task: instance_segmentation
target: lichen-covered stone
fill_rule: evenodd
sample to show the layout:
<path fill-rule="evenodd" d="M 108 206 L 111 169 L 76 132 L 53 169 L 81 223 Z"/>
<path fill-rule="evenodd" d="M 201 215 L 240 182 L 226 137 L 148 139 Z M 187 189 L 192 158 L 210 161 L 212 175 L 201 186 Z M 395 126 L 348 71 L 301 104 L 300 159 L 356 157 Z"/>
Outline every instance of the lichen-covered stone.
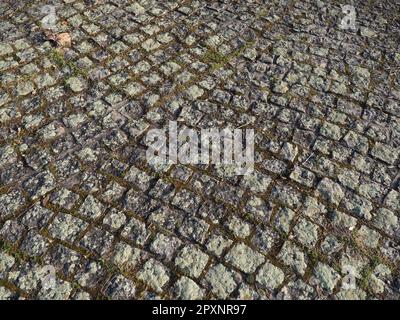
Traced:
<path fill-rule="evenodd" d="M 55 218 L 48 228 L 50 235 L 58 239 L 65 241 L 74 241 L 80 232 L 84 230 L 88 224 L 82 220 L 68 214 L 60 213 Z"/>
<path fill-rule="evenodd" d="M 208 250 L 215 254 L 215 255 L 220 256 L 226 248 L 228 248 L 233 242 L 232 240 L 228 239 L 224 236 L 215 234 L 210 237 L 206 245 Z"/>
<path fill-rule="evenodd" d="M 144 265 L 141 269 L 138 274 L 138 278 L 148 285 L 157 292 L 161 292 L 163 287 L 169 280 L 169 271 L 160 263 L 153 259 L 149 259 Z"/>
<path fill-rule="evenodd" d="M 322 263 L 318 263 L 316 267 L 314 268 L 313 275 L 314 277 L 312 281 L 318 286 L 322 289 L 327 291 L 330 292 L 334 289 L 340 278 L 340 276 L 334 269 L 327 265 Z"/>
<path fill-rule="evenodd" d="M 340 185 L 327 178 L 325 178 L 319 182 L 317 189 L 317 194 L 325 200 L 332 203 L 336 205 L 338 205 L 343 197 L 344 197 L 344 193 Z"/>
<path fill-rule="evenodd" d="M 84 89 L 84 85 L 80 79 L 76 77 L 70 77 L 66 82 L 67 86 L 74 92 L 79 92 L 83 90 Z"/>
<path fill-rule="evenodd" d="M 297 240 L 304 245 L 308 247 L 314 247 L 318 239 L 318 226 L 317 226 L 311 222 L 305 219 L 301 219 L 296 225 L 294 228 L 294 234 Z"/>
<path fill-rule="evenodd" d="M 136 292 L 136 288 L 133 282 L 130 280 L 121 275 L 119 275 L 111 279 L 105 291 L 105 294 L 114 300 L 130 300 L 134 298 Z"/>
<path fill-rule="evenodd" d="M 384 208 L 380 208 L 373 217 L 372 222 L 376 227 L 386 232 L 391 235 L 392 235 L 399 230 L 400 226 L 398 217 L 391 211 Z"/>
<path fill-rule="evenodd" d="M 264 261 L 264 257 L 259 253 L 255 251 L 243 243 L 239 243 L 232 248 L 228 253 L 225 258 L 229 262 L 239 269 L 246 273 L 253 273 L 260 264 Z"/>
<path fill-rule="evenodd" d="M 104 211 L 104 205 L 92 195 L 88 195 L 79 209 L 78 213 L 83 216 L 89 219 L 95 219 L 102 215 Z"/>
<path fill-rule="evenodd" d="M 304 274 L 307 267 L 307 262 L 305 254 L 295 245 L 287 241 L 288 242 L 285 242 L 278 256 L 279 259 L 285 264 L 292 268 L 293 270 L 302 275 Z"/>
<path fill-rule="evenodd" d="M 262 286 L 270 290 L 275 289 L 283 282 L 284 278 L 284 274 L 281 269 L 268 262 L 266 264 L 261 267 L 256 277 L 256 281 Z"/>
<path fill-rule="evenodd" d="M 51 172 L 47 171 L 40 173 L 37 175 L 30 178 L 24 182 L 24 186 L 29 193 L 32 198 L 35 199 L 44 195 L 55 188 L 55 184 L 56 182 L 54 177 Z"/>
<path fill-rule="evenodd" d="M 358 230 L 357 235 L 363 245 L 372 248 L 376 248 L 378 245 L 380 237 L 379 233 L 365 226 L 363 226 Z"/>
<path fill-rule="evenodd" d="M 186 300 L 198 300 L 204 297 L 204 295 L 203 291 L 192 279 L 185 277 L 181 277 L 174 285 L 173 290 L 172 288 L 173 294 L 174 296 L 179 299 Z"/>
<path fill-rule="evenodd" d="M 210 286 L 213 293 L 219 298 L 226 299 L 233 291 L 237 285 L 233 272 L 229 270 L 224 266 L 222 264 L 218 264 L 210 269 L 205 278 L 207 282 Z"/>
<path fill-rule="evenodd" d="M 195 246 L 190 245 L 186 246 L 180 251 L 175 259 L 175 265 L 185 273 L 194 278 L 199 277 L 202 272 L 207 264 L 209 259 L 207 255 L 200 250 Z"/>
<path fill-rule="evenodd" d="M 295 216 L 295 214 L 291 209 L 287 208 L 281 208 L 277 213 L 274 219 L 274 223 L 276 227 L 280 230 L 285 233 L 288 233 L 290 229 L 292 220 Z"/>

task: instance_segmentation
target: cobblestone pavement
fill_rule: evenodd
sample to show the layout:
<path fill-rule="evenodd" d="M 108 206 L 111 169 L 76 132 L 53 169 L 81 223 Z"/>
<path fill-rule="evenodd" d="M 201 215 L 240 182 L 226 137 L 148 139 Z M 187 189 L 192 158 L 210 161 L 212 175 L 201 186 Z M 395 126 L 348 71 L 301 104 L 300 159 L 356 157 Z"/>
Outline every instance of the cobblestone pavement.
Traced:
<path fill-rule="evenodd" d="M 148 0 L 84 0 L 32 1 L 1 0 L 0 9 L 0 299 L 236 299 L 399 299 L 400 285 L 400 158 L 400 4 L 396 1 L 355 1 L 358 31 L 339 29 L 344 1 L 284 1 L 238 0 L 234 1 Z M 229 168 L 210 165 L 181 165 L 151 166 L 146 160 L 144 138 L 150 128 L 167 127 L 170 120 L 177 120 L 181 127 L 255 128 L 256 163 L 253 175 L 233 176 Z M 44 4 L 56 5 L 57 33 L 69 32 L 73 45 L 59 48 L 43 34 L 41 24 Z"/>

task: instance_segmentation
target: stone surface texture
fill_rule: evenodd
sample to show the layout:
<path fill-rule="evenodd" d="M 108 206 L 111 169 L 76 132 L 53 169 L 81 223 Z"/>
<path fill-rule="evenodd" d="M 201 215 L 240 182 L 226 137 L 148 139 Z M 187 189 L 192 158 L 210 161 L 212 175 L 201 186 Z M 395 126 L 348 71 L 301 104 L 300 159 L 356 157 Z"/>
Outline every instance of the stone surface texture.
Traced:
<path fill-rule="evenodd" d="M 339 28 L 346 1 L 280 0 L 195 1 L 191 0 L 52 0 L 57 16 L 50 32 L 70 34 L 71 46 L 61 46 L 43 33 L 44 1 L 1 0 L 0 5 L 0 299 L 400 299 L 400 5 L 398 1 L 353 1 L 357 16 L 356 30 Z M 147 163 L 144 136 L 152 128 L 166 128 L 170 120 L 190 128 L 251 128 L 255 130 L 255 171 L 249 176 L 229 175 L 230 169 L 206 165 L 176 164 L 159 167 Z"/>

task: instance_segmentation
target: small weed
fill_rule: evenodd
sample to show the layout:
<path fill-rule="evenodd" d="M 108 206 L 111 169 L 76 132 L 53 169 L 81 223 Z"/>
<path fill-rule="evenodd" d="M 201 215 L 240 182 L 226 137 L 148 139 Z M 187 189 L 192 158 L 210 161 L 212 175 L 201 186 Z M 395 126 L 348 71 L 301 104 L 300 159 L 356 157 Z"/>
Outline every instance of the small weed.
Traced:
<path fill-rule="evenodd" d="M 318 261 L 319 254 L 318 253 L 316 250 L 313 250 L 309 252 L 309 257 L 312 264 L 315 265 Z"/>
<path fill-rule="evenodd" d="M 222 66 L 229 62 L 229 59 L 227 55 L 222 54 L 216 50 L 214 49 L 209 48 L 203 57 L 206 63 L 208 63 L 212 65 L 214 70 L 215 69 L 219 67 L 217 66 Z"/>
<path fill-rule="evenodd" d="M 102 266 L 111 274 L 113 274 L 117 272 L 117 268 L 111 263 L 108 261 L 101 259 L 99 262 L 101 266 Z"/>
<path fill-rule="evenodd" d="M 223 54 L 216 50 L 217 49 L 210 48 L 204 53 L 203 58 L 203 59 L 206 63 L 211 64 L 213 70 L 215 70 L 221 68 L 234 58 L 239 56 L 248 48 L 255 44 L 255 41 L 251 41 L 234 51 L 229 54 Z"/>
<path fill-rule="evenodd" d="M 81 288 L 80 284 L 76 282 L 72 282 L 72 285 L 73 289 L 77 290 L 81 290 Z"/>
<path fill-rule="evenodd" d="M 262 9 L 257 13 L 257 17 L 262 17 L 266 16 L 269 12 L 269 10 L 267 9 Z"/>
<path fill-rule="evenodd" d="M 62 68 L 66 66 L 67 64 L 64 57 L 60 52 L 56 50 L 52 50 L 49 55 L 49 58 L 57 65 Z"/>
<path fill-rule="evenodd" d="M 366 266 L 360 273 L 360 287 L 365 291 L 369 290 L 368 289 L 368 285 L 369 279 L 373 271 L 372 267 L 370 266 Z"/>
<path fill-rule="evenodd" d="M 28 258 L 26 255 L 16 249 L 9 243 L 3 241 L 1 242 L 0 243 L 0 249 L 11 255 L 19 262 L 21 262 L 27 260 Z"/>
<path fill-rule="evenodd" d="M 71 61 L 66 61 L 64 57 L 60 52 L 56 50 L 52 50 L 49 55 L 49 57 L 59 68 L 63 68 L 68 67 L 72 76 L 76 77 L 77 76 L 81 76 L 85 78 L 89 77 L 88 76 L 88 70 L 84 68 L 80 68 L 75 62 Z"/>
<path fill-rule="evenodd" d="M 378 254 L 374 254 L 373 256 L 372 254 L 371 260 L 371 264 L 372 268 L 374 268 L 378 266 L 379 264 L 383 263 L 382 259 Z"/>

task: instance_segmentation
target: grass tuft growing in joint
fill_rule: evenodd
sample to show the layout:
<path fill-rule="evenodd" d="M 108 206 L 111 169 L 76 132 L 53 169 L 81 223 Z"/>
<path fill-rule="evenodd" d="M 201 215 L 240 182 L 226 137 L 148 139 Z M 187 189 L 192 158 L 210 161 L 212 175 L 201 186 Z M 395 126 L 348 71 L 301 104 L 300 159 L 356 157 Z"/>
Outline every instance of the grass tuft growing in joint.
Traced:
<path fill-rule="evenodd" d="M 205 62 L 209 64 L 211 64 L 213 69 L 217 69 L 217 68 L 221 67 L 229 62 L 229 58 L 228 55 L 225 55 L 221 53 L 214 49 L 210 48 L 209 48 L 203 57 Z"/>
<path fill-rule="evenodd" d="M 84 68 L 80 68 L 75 62 L 71 61 L 66 61 L 62 53 L 61 53 L 57 50 L 53 50 L 49 53 L 49 57 L 59 68 L 63 68 L 68 67 L 70 72 L 72 76 L 82 76 L 85 78 L 89 77 L 88 76 L 88 71 Z"/>

